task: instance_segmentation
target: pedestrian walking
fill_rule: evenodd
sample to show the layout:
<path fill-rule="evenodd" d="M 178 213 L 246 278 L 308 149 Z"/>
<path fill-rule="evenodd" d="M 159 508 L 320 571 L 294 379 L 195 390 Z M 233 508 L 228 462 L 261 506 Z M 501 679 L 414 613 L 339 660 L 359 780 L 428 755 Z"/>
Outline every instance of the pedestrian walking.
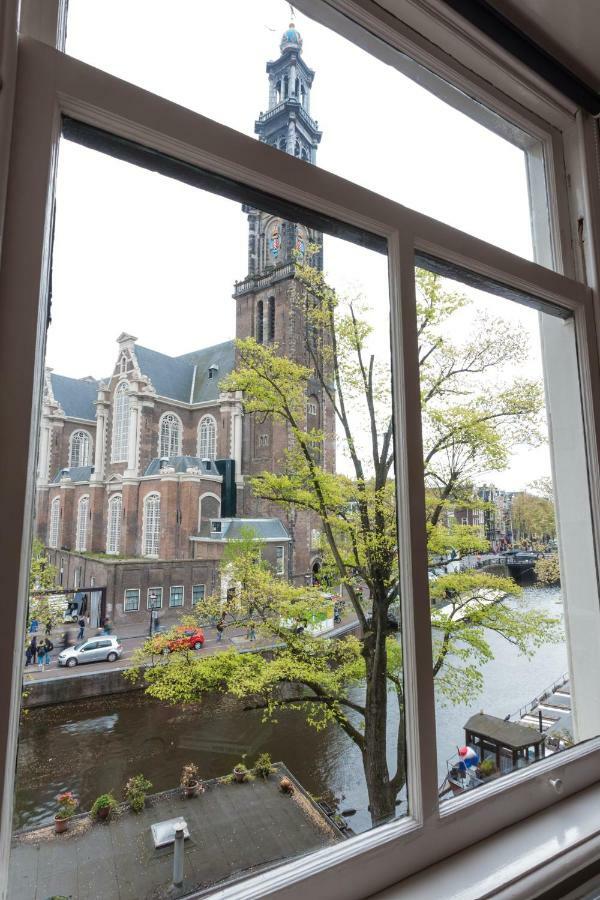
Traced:
<path fill-rule="evenodd" d="M 50 635 L 52 630 L 53 624 L 53 622 L 51 618 L 49 618 L 46 623 L 45 630 L 45 634 L 46 636 Z"/>
<path fill-rule="evenodd" d="M 38 666 L 42 671 L 46 665 L 50 665 L 50 652 L 54 649 L 54 645 L 49 638 L 46 638 L 42 644 L 38 648 Z"/>
<path fill-rule="evenodd" d="M 223 640 L 224 624 L 223 617 L 221 617 L 217 623 L 216 627 L 217 633 L 217 643 Z"/>
<path fill-rule="evenodd" d="M 79 627 L 79 631 L 77 637 L 78 640 L 82 640 L 84 637 L 85 624 L 85 620 L 82 615 L 78 622 Z"/>
<path fill-rule="evenodd" d="M 25 665 L 26 667 L 30 665 L 32 661 L 32 655 L 31 644 L 29 643 L 26 648 L 26 649 L 25 653 L 26 657 Z"/>
<path fill-rule="evenodd" d="M 37 632 L 39 624 L 38 620 L 34 617 L 31 621 L 30 626 L 30 632 L 31 634 L 35 634 Z"/>
<path fill-rule="evenodd" d="M 255 641 L 256 639 L 256 632 L 254 622 L 251 622 L 249 625 L 247 635 L 247 639 L 251 641 Z"/>

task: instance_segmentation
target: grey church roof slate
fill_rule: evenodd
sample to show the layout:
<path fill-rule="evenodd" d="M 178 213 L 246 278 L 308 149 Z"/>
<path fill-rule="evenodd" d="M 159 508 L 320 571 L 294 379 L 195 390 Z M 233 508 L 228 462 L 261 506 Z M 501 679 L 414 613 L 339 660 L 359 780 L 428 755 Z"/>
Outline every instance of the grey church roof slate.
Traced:
<path fill-rule="evenodd" d="M 208 474 L 217 478 L 221 477 L 214 461 L 209 461 L 208 469 L 205 462 L 199 457 L 184 456 L 170 457 L 166 464 L 169 468 L 173 468 L 177 473 L 186 472 L 188 468 L 197 467 L 201 470 L 202 474 Z M 160 457 L 152 459 L 144 473 L 144 476 L 155 475 L 160 473 Z"/>
<path fill-rule="evenodd" d="M 59 483 L 63 472 L 74 482 L 89 481 L 91 475 L 94 470 L 94 466 L 88 466 L 64 468 L 59 469 L 53 480 L 53 483 Z"/>
<path fill-rule="evenodd" d="M 149 377 L 158 395 L 188 403 L 197 403 L 217 400 L 219 395 L 219 381 L 233 370 L 235 359 L 235 341 L 228 341 L 214 346 L 205 348 L 177 357 L 171 357 L 159 352 L 136 344 L 135 351 L 141 372 Z M 214 377 L 209 379 L 209 368 L 213 365 L 217 367 Z"/>
<path fill-rule="evenodd" d="M 77 379 L 64 376 L 52 372 L 50 374 L 52 390 L 55 399 L 60 405 L 64 411 L 66 416 L 95 422 L 96 414 L 94 403 L 97 397 L 99 382 L 91 379 Z"/>
<path fill-rule="evenodd" d="M 222 524 L 220 533 L 216 532 L 210 534 L 210 539 L 220 541 L 239 540 L 250 530 L 254 532 L 254 538 L 261 540 L 273 540 L 290 541 L 291 539 L 288 532 L 280 520 L 276 518 L 235 518 L 233 519 L 220 519 Z"/>

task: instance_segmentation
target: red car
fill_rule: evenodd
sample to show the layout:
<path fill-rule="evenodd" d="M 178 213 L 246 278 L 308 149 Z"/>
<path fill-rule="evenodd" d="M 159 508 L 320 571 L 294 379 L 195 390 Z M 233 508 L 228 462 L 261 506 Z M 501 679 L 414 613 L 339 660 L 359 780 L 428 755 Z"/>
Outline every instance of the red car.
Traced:
<path fill-rule="evenodd" d="M 200 628 L 188 628 L 181 626 L 176 629 L 176 636 L 168 640 L 162 652 L 166 654 L 175 651 L 179 651 L 187 649 L 201 650 L 205 641 L 204 631 Z"/>

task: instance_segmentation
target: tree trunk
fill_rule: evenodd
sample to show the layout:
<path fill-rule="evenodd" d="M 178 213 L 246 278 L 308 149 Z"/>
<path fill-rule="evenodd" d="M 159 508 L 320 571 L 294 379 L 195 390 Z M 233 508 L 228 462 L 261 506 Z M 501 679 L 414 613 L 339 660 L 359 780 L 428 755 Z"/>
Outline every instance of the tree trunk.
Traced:
<path fill-rule="evenodd" d="M 368 793 L 371 818 L 374 827 L 394 818 L 396 796 L 390 781 L 387 759 L 387 697 L 388 693 L 386 636 L 387 630 L 387 604 L 379 602 L 374 598 L 371 628 L 365 635 L 363 645 L 363 653 L 366 665 L 366 691 L 363 763 Z"/>

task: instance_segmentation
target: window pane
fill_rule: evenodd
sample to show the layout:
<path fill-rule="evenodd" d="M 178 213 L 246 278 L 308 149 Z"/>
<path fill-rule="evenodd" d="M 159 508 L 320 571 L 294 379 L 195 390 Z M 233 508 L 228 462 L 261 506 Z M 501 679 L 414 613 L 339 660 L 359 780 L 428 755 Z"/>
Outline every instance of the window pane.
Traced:
<path fill-rule="evenodd" d="M 380 60 L 346 39 L 297 11 L 290 27 L 290 5 L 282 0 L 229 1 L 224 4 L 200 4 L 191 0 L 173 0 L 166 9 L 158 0 L 70 0 L 67 52 L 229 126 L 291 154 L 528 258 L 533 257 L 529 184 L 543 182 L 543 154 L 537 142 L 405 58 L 382 45 Z M 256 320 L 257 341 L 272 340 L 270 300 L 263 298 L 264 313 Z M 536 221 L 547 223 L 546 201 L 536 199 Z M 547 247 L 536 247 L 537 258 L 548 259 Z M 289 129 L 290 111 L 295 124 Z"/>
<path fill-rule="evenodd" d="M 127 780 L 141 772 L 152 784 L 151 794 L 174 790 L 179 804 L 181 770 L 192 762 L 209 786 L 200 803 L 185 807 L 198 865 L 186 866 L 192 891 L 346 839 L 407 813 L 402 655 L 399 620 L 387 256 L 306 225 L 211 194 L 64 141 L 61 146 L 54 260 L 55 285 L 42 429 L 48 429 L 37 492 L 37 537 L 44 543 L 54 512 L 57 549 L 41 545 L 49 593 L 57 594 L 60 564 L 62 579 L 56 616 L 72 597 L 95 630 L 106 627 L 124 643 L 120 662 L 88 660 L 118 680 L 117 668 L 149 662 L 143 688 L 81 703 L 63 698 L 50 712 L 33 708 L 22 721 L 15 827 L 52 826 L 58 790 L 73 789 L 85 811 L 107 790 L 121 799 Z M 149 825 L 178 813 L 162 798 L 135 817 L 126 813 L 109 824 L 113 837 L 99 858 L 109 872 L 114 848 L 125 844 L 120 823 L 138 836 L 146 866 L 135 862 L 140 896 L 167 890 L 172 878 L 172 857 L 157 858 L 147 841 Z M 93 471 L 72 471 L 64 422 L 79 417 L 94 446 Z M 221 793 L 242 824 L 233 858 L 209 853 L 207 839 L 231 840 L 231 817 L 217 814 Z M 245 788 L 228 783 L 237 763 L 253 768 L 263 751 L 281 765 Z M 118 755 L 121 767 L 88 765 L 90 734 L 108 760 Z M 44 897 L 56 892 L 52 853 L 37 880 Z M 16 897 L 20 858 L 38 839 L 30 830 L 13 852 Z M 87 506 L 86 544 L 75 549 L 79 508 Z M 63 660 L 61 686 L 82 671 Z M 86 858 L 88 837 L 73 829 L 71 837 Z M 85 868 L 74 861 L 79 893 L 85 896 Z M 264 319 L 261 344 L 256 338 L 260 299 Z M 361 364 L 373 373 L 365 382 L 360 378 Z M 118 896 L 111 882 L 104 893 Z"/>
<path fill-rule="evenodd" d="M 561 310 L 545 307 L 525 296 L 522 305 L 497 295 L 503 290 L 482 291 L 423 269 L 416 269 L 431 610 L 437 716 L 438 772 L 441 798 L 446 799 L 490 782 L 600 733 L 597 657 L 587 650 L 600 631 L 600 623 L 589 502 L 589 492 L 573 319 Z"/>

